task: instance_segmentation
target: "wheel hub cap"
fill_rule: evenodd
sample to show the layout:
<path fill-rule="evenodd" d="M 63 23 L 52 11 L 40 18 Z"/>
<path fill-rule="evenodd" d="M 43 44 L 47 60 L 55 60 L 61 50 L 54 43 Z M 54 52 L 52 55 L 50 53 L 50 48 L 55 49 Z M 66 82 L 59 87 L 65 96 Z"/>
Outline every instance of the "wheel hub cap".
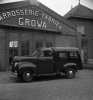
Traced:
<path fill-rule="evenodd" d="M 69 71 L 69 74 L 73 74 L 73 72 L 71 71 Z"/>
<path fill-rule="evenodd" d="M 30 73 L 27 73 L 26 76 L 28 79 L 30 77 Z"/>

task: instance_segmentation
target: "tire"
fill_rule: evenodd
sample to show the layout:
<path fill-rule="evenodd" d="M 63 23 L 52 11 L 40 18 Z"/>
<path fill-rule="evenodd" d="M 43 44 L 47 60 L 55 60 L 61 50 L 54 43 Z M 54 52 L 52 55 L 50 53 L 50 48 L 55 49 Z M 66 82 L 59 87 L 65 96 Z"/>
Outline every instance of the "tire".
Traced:
<path fill-rule="evenodd" d="M 66 77 L 69 79 L 71 79 L 75 77 L 75 69 L 73 68 L 68 68 L 66 71 Z"/>
<path fill-rule="evenodd" d="M 56 76 L 58 76 L 58 77 L 62 75 L 59 73 L 57 73 Z"/>
<path fill-rule="evenodd" d="M 21 75 L 19 74 L 18 73 L 17 77 L 21 78 Z"/>
<path fill-rule="evenodd" d="M 31 82 L 33 79 L 33 73 L 31 71 L 27 70 L 25 70 L 24 72 L 23 70 L 22 77 L 23 81 L 26 82 Z"/>

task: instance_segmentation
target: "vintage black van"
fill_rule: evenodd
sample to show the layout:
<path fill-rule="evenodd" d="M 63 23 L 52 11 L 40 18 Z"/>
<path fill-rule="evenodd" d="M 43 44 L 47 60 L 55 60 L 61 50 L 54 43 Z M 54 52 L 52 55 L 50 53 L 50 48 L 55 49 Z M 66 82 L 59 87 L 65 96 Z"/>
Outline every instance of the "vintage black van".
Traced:
<path fill-rule="evenodd" d="M 79 70 L 82 70 L 83 69 L 81 60 L 78 48 L 72 47 L 48 47 L 50 48 L 43 47 L 45 48 L 40 48 L 35 51 L 32 56 L 27 57 L 25 56 L 18 56 L 14 57 L 13 62 L 12 68 L 12 72 L 16 73 L 17 76 L 23 79 L 23 81 L 28 82 L 32 81 L 33 79 L 33 77 L 40 75 L 55 74 L 59 74 L 63 73 L 65 74 L 67 78 L 73 78 L 75 77 L 75 73 Z"/>

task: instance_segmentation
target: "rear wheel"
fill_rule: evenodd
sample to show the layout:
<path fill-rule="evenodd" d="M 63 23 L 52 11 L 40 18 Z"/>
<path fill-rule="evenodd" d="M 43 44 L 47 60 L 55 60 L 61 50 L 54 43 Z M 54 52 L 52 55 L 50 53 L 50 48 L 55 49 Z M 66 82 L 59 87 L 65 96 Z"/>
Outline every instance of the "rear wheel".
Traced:
<path fill-rule="evenodd" d="M 75 69 L 73 68 L 68 68 L 66 71 L 66 77 L 70 79 L 75 77 Z"/>
<path fill-rule="evenodd" d="M 33 79 L 33 73 L 31 71 L 27 70 L 25 71 L 23 71 L 22 78 L 24 82 L 31 82 Z"/>

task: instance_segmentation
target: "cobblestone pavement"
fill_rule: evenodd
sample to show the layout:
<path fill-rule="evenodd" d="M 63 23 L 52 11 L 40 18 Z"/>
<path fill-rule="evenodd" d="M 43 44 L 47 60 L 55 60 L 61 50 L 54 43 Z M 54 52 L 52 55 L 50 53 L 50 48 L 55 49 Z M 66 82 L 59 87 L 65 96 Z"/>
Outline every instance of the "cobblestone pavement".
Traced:
<path fill-rule="evenodd" d="M 81 71 L 80 71 L 76 74 L 76 78 L 72 79 L 67 79 L 63 76 L 57 77 L 59 76 L 46 76 L 35 78 L 33 82 L 31 83 L 24 83 L 14 75 L 9 72 L 0 72 L 0 100 L 93 100 L 93 70 L 89 70 L 85 69 Z"/>

